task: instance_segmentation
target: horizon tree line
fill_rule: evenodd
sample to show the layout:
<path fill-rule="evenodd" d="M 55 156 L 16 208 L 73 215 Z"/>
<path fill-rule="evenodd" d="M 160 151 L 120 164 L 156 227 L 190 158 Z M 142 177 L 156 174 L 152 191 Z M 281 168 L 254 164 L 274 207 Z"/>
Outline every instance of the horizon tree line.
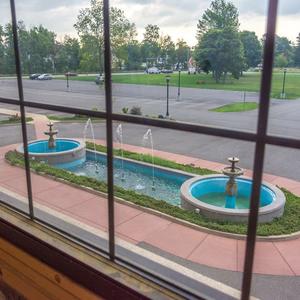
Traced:
<path fill-rule="evenodd" d="M 264 36 L 260 41 L 254 31 L 239 31 L 239 16 L 237 8 L 230 2 L 223 0 L 214 0 L 198 21 L 197 28 L 197 43 L 196 47 L 191 47 L 181 38 L 175 43 L 170 36 L 161 34 L 159 26 L 155 24 L 148 24 L 145 28 L 143 41 L 137 41 L 137 33 L 135 24 L 129 21 L 121 9 L 114 7 L 110 7 L 111 27 L 112 64 L 114 70 L 141 70 L 151 66 L 156 66 L 160 68 L 187 68 L 188 62 L 192 56 L 198 67 L 205 72 L 210 72 L 217 82 L 225 80 L 228 74 L 236 78 L 240 77 L 243 71 L 256 67 L 261 61 Z M 74 25 L 79 38 L 64 36 L 63 41 L 58 41 L 56 33 L 40 25 L 28 29 L 22 20 L 18 24 L 18 31 L 22 64 L 22 70 L 23 74 L 36 73 L 63 73 L 68 71 L 79 72 L 96 72 L 103 73 L 103 5 L 102 0 L 90 0 L 90 7 L 81 9 L 77 17 L 77 21 Z M 285 37 L 276 36 L 275 58 L 274 67 L 300 67 L 300 32 L 295 45 Z M 11 22 L 0 27 L 0 74 L 15 74 L 12 28 Z"/>

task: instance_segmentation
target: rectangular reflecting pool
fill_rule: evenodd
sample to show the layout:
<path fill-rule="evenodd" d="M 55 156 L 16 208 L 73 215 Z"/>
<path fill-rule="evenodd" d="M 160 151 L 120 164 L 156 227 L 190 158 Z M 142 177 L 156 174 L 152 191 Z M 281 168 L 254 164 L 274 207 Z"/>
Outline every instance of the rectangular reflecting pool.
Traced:
<path fill-rule="evenodd" d="M 159 200 L 163 200 L 173 205 L 179 206 L 181 202 L 180 197 L 180 188 L 183 182 L 193 177 L 190 175 L 158 167 L 154 167 L 154 173 L 151 165 L 132 161 L 126 159 L 114 158 L 114 184 L 127 190 L 132 190 L 137 193 L 149 196 Z M 106 155 L 98 152 L 88 151 L 86 153 L 86 160 L 81 164 L 75 166 L 71 164 L 58 165 L 56 166 L 68 170 L 76 174 L 90 177 L 107 182 L 107 162 Z"/>

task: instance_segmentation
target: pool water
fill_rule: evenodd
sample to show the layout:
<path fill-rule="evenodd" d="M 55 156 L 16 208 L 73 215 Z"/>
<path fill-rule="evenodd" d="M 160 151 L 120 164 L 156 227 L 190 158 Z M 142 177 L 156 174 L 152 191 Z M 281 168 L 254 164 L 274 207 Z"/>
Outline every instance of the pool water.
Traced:
<path fill-rule="evenodd" d="M 202 196 L 201 196 L 199 200 L 208 204 L 220 207 L 224 207 L 225 209 L 226 197 L 226 196 L 224 192 L 221 192 L 217 193 L 209 193 Z M 236 197 L 235 204 L 235 208 L 238 209 L 249 209 L 249 197 L 243 195 L 239 195 Z"/>
<path fill-rule="evenodd" d="M 122 169 L 122 160 L 114 157 L 114 184 L 127 190 L 132 190 L 137 193 L 147 195 L 159 200 L 163 200 L 170 204 L 179 206 L 181 202 L 180 197 L 180 188 L 183 182 L 192 177 L 190 176 L 179 173 L 162 169 L 155 167 L 154 172 L 154 189 L 152 189 L 153 182 L 152 171 L 152 167 L 150 166 L 124 160 Z M 63 166 L 57 166 L 70 171 L 78 175 L 82 175 L 94 178 L 103 181 L 107 182 L 107 163 L 105 155 L 98 153 L 95 155 L 92 151 L 87 151 L 86 155 L 87 155 L 85 162 L 77 166 L 68 165 L 64 164 Z"/>
<path fill-rule="evenodd" d="M 208 204 L 215 206 L 221 207 L 225 207 L 226 201 L 226 196 L 225 192 L 226 188 L 226 184 L 228 181 L 228 177 L 224 176 L 225 177 L 215 177 L 211 178 L 201 179 L 195 182 L 191 185 L 189 193 L 194 197 L 199 200 Z M 252 189 L 252 180 L 241 178 L 237 178 L 236 180 L 238 188 L 237 192 L 235 208 L 238 209 L 248 209 L 250 205 L 250 197 Z M 263 207 L 275 201 L 275 193 L 271 189 L 262 184 L 260 194 L 260 207 Z"/>
<path fill-rule="evenodd" d="M 28 145 L 28 149 L 30 153 L 48 153 L 61 152 L 71 150 L 76 148 L 79 147 L 80 143 L 74 140 L 61 139 L 57 139 L 56 142 L 56 147 L 54 148 L 49 148 L 48 145 L 48 140 L 44 140 L 36 142 L 31 143 Z"/>

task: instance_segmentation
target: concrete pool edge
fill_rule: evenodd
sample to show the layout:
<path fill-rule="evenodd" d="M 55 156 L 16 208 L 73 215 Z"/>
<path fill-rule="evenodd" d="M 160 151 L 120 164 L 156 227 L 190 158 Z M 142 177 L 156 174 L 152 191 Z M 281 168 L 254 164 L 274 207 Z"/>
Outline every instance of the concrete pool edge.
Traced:
<path fill-rule="evenodd" d="M 191 187 L 196 183 L 206 179 L 223 178 L 227 177 L 223 175 L 207 175 L 205 176 L 197 176 L 186 181 L 181 187 L 181 203 L 182 207 L 188 210 L 192 210 L 199 209 L 202 214 L 207 217 L 212 219 L 219 220 L 230 221 L 238 223 L 246 222 L 248 221 L 249 209 L 230 209 L 211 205 L 204 202 L 194 197 L 190 192 Z M 266 182 L 262 182 L 262 184 L 272 191 L 275 194 L 276 200 L 269 204 L 259 209 L 259 223 L 265 223 L 270 222 L 277 217 L 281 217 L 283 213 L 286 200 L 284 193 L 280 189 L 275 186 L 271 184 Z M 239 179 L 250 181 L 253 180 L 242 175 Z"/>
<path fill-rule="evenodd" d="M 48 163 L 53 165 L 62 163 L 66 163 L 74 161 L 79 161 L 83 159 L 85 157 L 86 153 L 86 148 L 85 143 L 82 139 L 72 138 L 59 138 L 55 140 L 57 141 L 61 141 L 62 140 L 66 141 L 75 142 L 78 146 L 75 148 L 63 151 L 57 152 L 47 152 L 49 153 L 39 152 L 35 153 L 33 152 L 29 152 L 29 156 L 32 160 L 33 158 L 39 161 L 45 161 Z M 33 140 L 28 142 L 28 146 L 29 146 L 35 143 L 47 141 L 47 139 L 36 139 L 38 140 Z M 24 152 L 23 145 L 21 144 L 15 149 L 19 153 L 24 154 Z"/>

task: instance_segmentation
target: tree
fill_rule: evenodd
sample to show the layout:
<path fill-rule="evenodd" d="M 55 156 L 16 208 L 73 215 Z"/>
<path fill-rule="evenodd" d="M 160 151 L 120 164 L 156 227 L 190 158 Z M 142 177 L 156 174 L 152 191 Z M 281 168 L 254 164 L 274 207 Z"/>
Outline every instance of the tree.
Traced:
<path fill-rule="evenodd" d="M 4 37 L 4 31 L 2 26 L 0 24 L 0 74 L 4 74 L 5 72 L 5 67 L 4 69 L 5 63 L 5 54 Z"/>
<path fill-rule="evenodd" d="M 163 63 L 165 67 L 169 67 L 169 66 L 174 64 L 175 62 L 175 55 L 176 57 L 175 49 L 175 45 L 170 36 L 168 35 L 164 35 L 166 36 L 161 36 L 159 40 L 160 56 Z"/>
<path fill-rule="evenodd" d="M 239 26 L 238 13 L 237 8 L 232 3 L 228 3 L 224 0 L 214 0 L 211 4 L 210 8 L 206 10 L 202 17 L 199 21 L 197 26 L 198 28 L 198 43 L 195 49 L 194 57 L 198 65 L 207 72 L 212 71 L 213 76 L 218 83 L 223 75 L 224 82 L 228 73 L 231 73 L 235 78 L 239 78 L 241 73 L 244 68 L 244 51 L 238 30 Z"/>
<path fill-rule="evenodd" d="M 179 39 L 176 44 L 176 57 L 177 63 L 178 63 L 182 66 L 180 67 L 186 68 L 187 66 L 187 61 L 189 60 L 190 56 L 191 49 L 183 39 Z"/>
<path fill-rule="evenodd" d="M 295 66 L 300 67 L 300 32 L 297 38 L 297 42 L 294 53 L 294 60 Z"/>
<path fill-rule="evenodd" d="M 231 73 L 234 78 L 239 78 L 244 66 L 243 47 L 238 32 L 230 28 L 226 29 L 214 29 L 210 31 L 203 35 L 199 44 L 195 51 L 195 58 L 199 66 L 203 69 L 207 71 L 211 70 L 216 81 L 216 82 L 220 82 L 223 75 L 223 81 L 227 80 L 226 79 L 227 73 Z"/>
<path fill-rule="evenodd" d="M 159 39 L 160 35 L 159 33 L 160 29 L 159 26 L 150 24 L 148 24 L 145 28 L 144 38 L 144 42 L 147 42 L 151 44 L 158 44 Z"/>
<path fill-rule="evenodd" d="M 145 28 L 144 38 L 142 42 L 141 48 L 141 52 L 143 60 L 143 61 L 147 63 L 147 65 L 151 64 L 152 65 L 157 63 L 160 54 L 159 41 L 160 33 L 159 35 L 160 28 L 156 25 L 148 24 Z"/>
<path fill-rule="evenodd" d="M 202 35 L 213 29 L 220 29 L 230 28 L 233 30 L 238 30 L 239 27 L 238 12 L 237 8 L 230 2 L 226 2 L 225 0 L 215 0 L 211 2 L 210 8 L 205 11 L 202 17 L 198 22 L 197 27 L 197 36 L 199 40 Z"/>
<path fill-rule="evenodd" d="M 241 31 L 240 34 L 241 41 L 243 45 L 244 50 L 245 64 L 245 69 L 247 69 L 251 67 L 255 67 L 261 62 L 262 58 L 262 47 L 258 38 L 255 33 L 256 32 L 245 31 Z"/>
<path fill-rule="evenodd" d="M 103 0 L 90 0 L 90 8 L 81 9 L 77 18 L 77 22 L 74 24 L 75 30 L 76 29 L 81 40 L 91 38 L 97 43 L 98 53 L 98 59 L 97 64 L 99 67 L 101 74 L 103 71 L 103 61 L 102 57 L 104 40 L 104 31 L 103 8 Z M 128 20 L 125 16 L 123 11 L 114 7 L 110 7 L 110 20 L 111 40 L 111 44 L 113 55 L 116 49 L 127 43 L 132 40 L 136 33 L 135 25 Z M 89 55 L 83 55 L 87 57 Z"/>

